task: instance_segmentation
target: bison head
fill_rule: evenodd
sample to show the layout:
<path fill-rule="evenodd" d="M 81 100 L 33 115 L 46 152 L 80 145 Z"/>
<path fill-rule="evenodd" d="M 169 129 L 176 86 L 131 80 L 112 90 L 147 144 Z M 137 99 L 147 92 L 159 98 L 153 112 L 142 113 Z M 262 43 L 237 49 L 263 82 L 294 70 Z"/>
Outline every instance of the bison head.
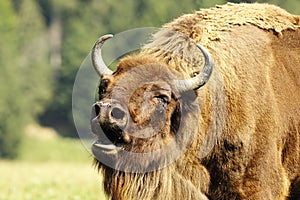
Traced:
<path fill-rule="evenodd" d="M 178 78 L 178 72 L 169 68 L 165 65 L 158 62 L 149 55 L 131 55 L 121 60 L 116 71 L 112 71 L 104 64 L 101 54 L 101 48 L 105 40 L 109 39 L 113 35 L 105 35 L 98 40 L 95 44 L 92 51 L 92 61 L 95 69 L 101 78 L 99 89 L 99 100 L 93 105 L 91 123 L 93 133 L 97 136 L 97 140 L 92 144 L 92 151 L 100 167 L 105 168 L 109 168 L 127 172 L 147 172 L 162 168 L 175 160 L 184 153 L 190 142 L 198 132 L 199 115 L 194 112 L 199 110 L 194 91 L 204 85 L 208 80 L 211 74 L 213 66 L 212 60 L 208 52 L 201 46 L 197 44 L 198 49 L 203 54 L 205 62 L 202 70 L 199 74 L 192 78 L 183 80 Z"/>

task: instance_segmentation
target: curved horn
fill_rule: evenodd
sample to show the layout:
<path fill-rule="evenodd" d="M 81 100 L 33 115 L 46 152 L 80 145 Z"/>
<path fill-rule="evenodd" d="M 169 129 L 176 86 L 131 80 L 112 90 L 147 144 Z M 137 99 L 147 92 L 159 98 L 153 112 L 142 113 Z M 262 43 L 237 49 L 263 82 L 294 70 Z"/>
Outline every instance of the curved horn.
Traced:
<path fill-rule="evenodd" d="M 92 50 L 92 54 L 91 54 L 93 66 L 96 71 L 99 75 L 100 77 L 103 75 L 110 75 L 114 72 L 108 68 L 104 62 L 102 58 L 101 49 L 102 46 L 104 42 L 108 39 L 113 37 L 113 35 L 112 34 L 108 34 L 99 38 L 94 45 Z"/>
<path fill-rule="evenodd" d="M 203 68 L 201 72 L 196 76 L 192 78 L 183 80 L 174 80 L 174 83 L 180 93 L 189 91 L 197 89 L 203 86 L 209 79 L 211 75 L 213 68 L 214 65 L 211 57 L 209 53 L 205 48 L 198 44 L 197 45 L 197 46 L 203 54 L 205 61 L 204 67 Z"/>

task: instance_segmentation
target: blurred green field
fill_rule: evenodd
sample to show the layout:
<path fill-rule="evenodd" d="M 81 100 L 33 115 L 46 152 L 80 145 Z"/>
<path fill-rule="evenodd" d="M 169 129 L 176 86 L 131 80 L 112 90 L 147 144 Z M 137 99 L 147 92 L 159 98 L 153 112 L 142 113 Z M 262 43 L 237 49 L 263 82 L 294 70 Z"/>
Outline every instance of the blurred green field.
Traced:
<path fill-rule="evenodd" d="M 19 158 L 14 161 L 0 160 L 0 200 L 87 200 L 92 200 L 97 199 L 102 200 L 106 199 L 101 186 L 101 178 L 97 171 L 93 166 L 91 157 L 79 140 L 63 138 L 57 136 L 45 137 L 38 137 L 30 135 L 26 135 L 22 144 Z"/>

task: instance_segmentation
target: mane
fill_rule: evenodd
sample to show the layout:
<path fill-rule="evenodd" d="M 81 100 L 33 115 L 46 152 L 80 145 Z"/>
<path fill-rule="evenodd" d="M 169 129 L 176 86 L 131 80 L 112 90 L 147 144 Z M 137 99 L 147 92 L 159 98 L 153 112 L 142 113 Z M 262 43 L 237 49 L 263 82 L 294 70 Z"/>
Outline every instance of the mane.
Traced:
<path fill-rule="evenodd" d="M 176 72 L 179 77 L 186 78 L 192 77 L 199 72 L 202 68 L 204 60 L 202 54 L 196 46 L 197 42 L 211 51 L 211 43 L 217 41 L 221 41 L 223 32 L 231 32 L 234 28 L 242 26 L 254 26 L 266 31 L 273 31 L 276 35 L 281 36 L 283 31 L 288 30 L 295 30 L 300 27 L 300 16 L 293 15 L 282 9 L 276 6 L 268 4 L 260 4 L 256 3 L 250 4 L 239 4 L 227 3 L 227 4 L 197 11 L 193 14 L 186 14 L 166 24 L 157 32 L 153 35 L 148 44 L 144 45 L 141 55 L 151 55 L 158 63 L 163 63 Z"/>
<path fill-rule="evenodd" d="M 157 60 L 157 62 L 163 63 L 171 69 L 178 72 L 177 76 L 184 78 L 190 78 L 194 73 L 198 73 L 202 68 L 204 61 L 203 56 L 201 52 L 197 47 L 195 42 L 185 35 L 177 31 L 171 29 L 163 28 L 161 30 L 154 34 L 152 38 L 150 43 L 146 44 L 143 48 L 141 55 L 149 55 L 153 58 Z"/>
<path fill-rule="evenodd" d="M 239 4 L 227 3 L 227 4 L 197 11 L 193 14 L 184 15 L 165 25 L 164 27 L 178 31 L 194 39 L 195 42 L 201 42 L 201 44 L 206 45 L 211 41 L 220 40 L 219 33 L 225 31 L 230 31 L 237 26 L 252 25 L 264 30 L 269 31 L 271 30 L 280 35 L 285 30 L 289 29 L 294 30 L 300 27 L 300 16 L 293 15 L 282 9 L 276 6 L 268 4 L 260 4 L 256 3 L 250 4 Z"/>
<path fill-rule="evenodd" d="M 212 31 L 223 31 L 227 29 L 230 30 L 233 26 L 238 25 L 245 25 L 250 24 L 258 27 L 265 30 L 273 30 L 278 33 L 282 32 L 283 30 L 290 29 L 294 29 L 299 26 L 299 16 L 295 16 L 280 8 L 276 6 L 268 4 L 256 4 L 258 3 L 250 4 L 236 4 L 228 3 L 228 4 L 211 9 L 203 9 L 195 13 L 203 17 L 207 23 L 212 29 Z M 234 13 L 229 15 L 228 13 Z"/>

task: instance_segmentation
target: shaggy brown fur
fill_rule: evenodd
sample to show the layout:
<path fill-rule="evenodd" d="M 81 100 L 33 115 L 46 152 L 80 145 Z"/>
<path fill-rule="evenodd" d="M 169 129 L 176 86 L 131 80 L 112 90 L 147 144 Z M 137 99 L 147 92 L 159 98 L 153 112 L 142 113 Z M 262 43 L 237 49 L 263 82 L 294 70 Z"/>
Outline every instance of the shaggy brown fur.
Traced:
<path fill-rule="evenodd" d="M 244 199 L 263 200 L 300 199 L 300 55 L 300 17 L 292 15 L 277 7 L 265 4 L 228 4 L 214 8 L 201 10 L 189 15 L 185 15 L 164 26 L 165 28 L 154 35 L 152 42 L 146 45 L 140 54 L 127 57 L 123 59 L 113 77 L 103 77 L 110 80 L 106 93 L 102 98 L 110 98 L 118 86 L 120 94 L 126 100 L 137 119 L 141 112 L 141 103 L 136 99 L 144 97 L 146 91 L 152 92 L 151 86 L 140 90 L 132 101 L 125 93 L 138 85 L 142 86 L 143 75 L 154 82 L 162 80 L 169 83 L 173 95 L 165 117 L 167 123 L 162 125 L 166 135 L 160 134 L 151 140 L 151 145 L 147 145 L 147 141 L 135 141 L 135 146 L 127 150 L 154 148 L 160 148 L 167 144 L 175 136 L 171 124 L 177 103 L 176 99 L 180 96 L 170 82 L 174 78 L 187 78 L 200 71 L 198 67 L 202 66 L 201 53 L 194 44 L 198 43 L 206 47 L 211 54 L 215 65 L 213 73 L 207 84 L 196 91 L 196 98 L 187 99 L 182 107 L 192 106 L 185 109 L 190 111 L 183 116 L 184 122 L 182 129 L 187 132 L 183 140 L 191 134 L 192 138 L 190 146 L 175 162 L 160 169 L 145 173 L 130 173 L 115 170 L 99 163 L 99 167 L 104 175 L 104 185 L 106 193 L 113 199 L 219 199 Z M 168 67 L 168 77 L 161 77 L 160 74 L 165 74 L 163 65 Z M 135 67 L 138 72 L 130 74 Z M 150 105 L 158 106 L 157 101 Z M 140 65 L 145 67 L 138 71 Z M 193 130 L 198 130 L 195 136 Z M 147 161 L 143 161 L 147 166 Z"/>

